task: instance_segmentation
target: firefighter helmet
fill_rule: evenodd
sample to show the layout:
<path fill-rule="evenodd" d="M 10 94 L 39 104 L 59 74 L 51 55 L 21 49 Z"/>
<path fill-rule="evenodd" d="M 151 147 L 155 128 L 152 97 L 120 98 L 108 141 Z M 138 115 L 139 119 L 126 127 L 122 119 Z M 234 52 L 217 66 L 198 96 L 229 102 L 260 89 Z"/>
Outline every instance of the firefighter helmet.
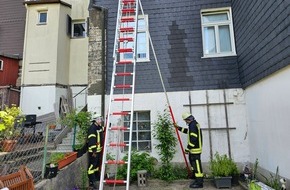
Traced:
<path fill-rule="evenodd" d="M 192 116 L 189 112 L 185 112 L 182 114 L 182 118 L 183 120 L 187 119 Z"/>
<path fill-rule="evenodd" d="M 102 116 L 101 115 L 97 113 L 93 113 L 92 116 L 91 121 L 93 121 L 102 120 Z"/>

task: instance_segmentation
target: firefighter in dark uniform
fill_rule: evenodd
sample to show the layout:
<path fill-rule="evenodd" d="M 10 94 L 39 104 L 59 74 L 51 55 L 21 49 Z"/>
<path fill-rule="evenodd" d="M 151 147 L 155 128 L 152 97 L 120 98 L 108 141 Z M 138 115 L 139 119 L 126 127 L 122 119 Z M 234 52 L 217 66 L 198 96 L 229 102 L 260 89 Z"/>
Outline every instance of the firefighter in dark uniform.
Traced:
<path fill-rule="evenodd" d="M 202 144 L 202 133 L 199 124 L 191 114 L 186 112 L 182 114 L 182 117 L 188 126 L 188 128 L 184 128 L 179 126 L 175 123 L 174 124 L 175 127 L 180 131 L 187 134 L 188 136 L 188 144 L 186 150 L 185 148 L 185 153 L 190 155 L 189 156 L 189 161 L 191 166 L 192 174 L 192 178 L 195 180 L 190 184 L 189 188 L 203 188 L 203 174 L 201 162 Z"/>
<path fill-rule="evenodd" d="M 88 172 L 89 184 L 90 188 L 96 189 L 97 187 L 97 181 L 99 180 L 100 176 L 100 168 L 101 160 L 102 154 L 101 156 L 103 146 L 104 130 L 102 126 L 103 119 L 102 119 L 101 115 L 95 114 L 94 114 L 92 118 L 92 123 L 88 130 L 88 151 L 89 157 L 88 168 Z"/>

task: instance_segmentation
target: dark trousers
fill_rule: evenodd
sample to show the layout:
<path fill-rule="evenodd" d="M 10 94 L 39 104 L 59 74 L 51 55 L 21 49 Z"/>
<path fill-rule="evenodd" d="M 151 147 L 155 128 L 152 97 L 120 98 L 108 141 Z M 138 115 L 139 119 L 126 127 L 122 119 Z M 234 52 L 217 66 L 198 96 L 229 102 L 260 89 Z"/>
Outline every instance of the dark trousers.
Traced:
<path fill-rule="evenodd" d="M 88 173 L 88 176 L 90 184 L 91 183 L 93 183 L 99 180 L 100 176 L 100 167 L 101 157 L 101 153 L 96 153 L 96 157 L 93 157 L 91 152 L 87 153 L 89 154 L 88 171 L 87 169 Z"/>
<path fill-rule="evenodd" d="M 192 178 L 195 179 L 195 183 L 200 184 L 204 183 L 203 182 L 203 174 L 201 162 L 200 156 L 201 158 L 201 154 L 189 154 L 189 161 L 191 166 L 192 174 Z"/>

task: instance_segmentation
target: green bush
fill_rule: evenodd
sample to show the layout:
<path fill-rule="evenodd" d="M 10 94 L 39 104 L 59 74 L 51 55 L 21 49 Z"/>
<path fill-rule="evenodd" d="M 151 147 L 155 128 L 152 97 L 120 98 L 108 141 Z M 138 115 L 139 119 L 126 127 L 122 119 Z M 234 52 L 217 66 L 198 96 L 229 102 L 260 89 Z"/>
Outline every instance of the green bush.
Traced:
<path fill-rule="evenodd" d="M 152 174 L 154 171 L 154 165 L 156 164 L 156 160 L 155 158 L 150 156 L 148 152 L 142 152 L 132 151 L 131 156 L 131 164 L 130 177 L 130 181 L 136 181 L 137 179 L 137 172 L 140 170 L 147 170 L 147 173 Z M 120 167 L 117 172 L 117 179 L 126 179 L 127 177 L 127 164 L 125 164 Z M 128 153 L 123 159 L 124 161 L 128 161 Z"/>
<path fill-rule="evenodd" d="M 216 152 L 213 159 L 211 159 L 209 167 L 213 176 L 218 177 L 222 177 L 238 175 L 239 174 L 237 166 L 235 162 L 231 159 L 226 156 L 228 155 L 220 155 L 218 154 L 220 153 Z"/>
<path fill-rule="evenodd" d="M 172 167 L 171 161 L 173 158 L 176 151 L 176 147 L 177 141 L 176 137 L 174 135 L 174 128 L 170 119 L 168 110 L 164 110 L 163 114 L 158 113 L 157 121 L 154 124 L 154 126 L 153 137 L 159 141 L 155 147 L 157 150 L 161 160 L 161 166 L 158 168 L 157 175 L 158 178 L 166 181 L 171 181 L 175 179 L 175 175 L 173 165 Z"/>

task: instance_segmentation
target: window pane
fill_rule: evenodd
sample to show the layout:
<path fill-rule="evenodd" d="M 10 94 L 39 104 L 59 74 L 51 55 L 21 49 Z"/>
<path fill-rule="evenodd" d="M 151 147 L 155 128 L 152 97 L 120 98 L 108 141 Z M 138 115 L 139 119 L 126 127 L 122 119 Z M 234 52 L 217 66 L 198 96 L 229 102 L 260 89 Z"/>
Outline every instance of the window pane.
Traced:
<path fill-rule="evenodd" d="M 205 46 L 204 48 L 205 54 L 216 53 L 216 49 L 215 34 L 214 27 L 204 27 L 204 46 Z"/>
<path fill-rule="evenodd" d="M 142 19 L 138 19 L 138 30 L 146 30 L 145 23 L 145 21 L 143 17 Z"/>
<path fill-rule="evenodd" d="M 138 125 L 138 130 L 150 130 L 150 122 L 139 122 Z"/>
<path fill-rule="evenodd" d="M 129 140 L 129 132 L 124 132 L 124 141 L 128 142 Z M 135 141 L 137 140 L 137 137 L 136 132 L 133 132 L 132 135 L 132 140 Z"/>
<path fill-rule="evenodd" d="M 149 132 L 139 132 L 138 134 L 138 138 L 139 142 L 141 140 L 151 140 L 151 133 Z"/>
<path fill-rule="evenodd" d="M 137 58 L 146 58 L 147 47 L 146 44 L 146 33 L 144 32 L 140 33 L 138 33 L 137 36 Z"/>
<path fill-rule="evenodd" d="M 74 34 L 73 32 L 74 37 L 85 37 L 85 23 L 77 23 L 79 24 L 74 24 L 73 26 L 73 30 Z"/>
<path fill-rule="evenodd" d="M 47 21 L 47 13 L 42 12 L 44 13 L 39 13 L 39 23 L 46 23 Z"/>
<path fill-rule="evenodd" d="M 150 112 L 139 112 L 138 115 L 138 120 L 150 120 Z"/>
<path fill-rule="evenodd" d="M 219 26 L 219 30 L 220 46 L 220 51 L 223 52 L 230 52 L 232 51 L 231 44 L 230 33 L 229 26 L 225 25 L 227 26 Z"/>
<path fill-rule="evenodd" d="M 149 142 L 140 142 L 138 143 L 139 149 L 137 150 L 142 151 L 150 151 L 151 149 L 151 143 Z"/>
<path fill-rule="evenodd" d="M 204 15 L 203 18 L 203 23 L 216 22 L 222 21 L 226 21 L 228 20 L 228 16 L 227 13 L 218 13 L 220 14 L 208 15 Z"/>
<path fill-rule="evenodd" d="M 0 60 L 0 70 L 3 70 L 3 60 Z M 0 100 L 0 102 L 1 102 L 1 101 Z"/>

